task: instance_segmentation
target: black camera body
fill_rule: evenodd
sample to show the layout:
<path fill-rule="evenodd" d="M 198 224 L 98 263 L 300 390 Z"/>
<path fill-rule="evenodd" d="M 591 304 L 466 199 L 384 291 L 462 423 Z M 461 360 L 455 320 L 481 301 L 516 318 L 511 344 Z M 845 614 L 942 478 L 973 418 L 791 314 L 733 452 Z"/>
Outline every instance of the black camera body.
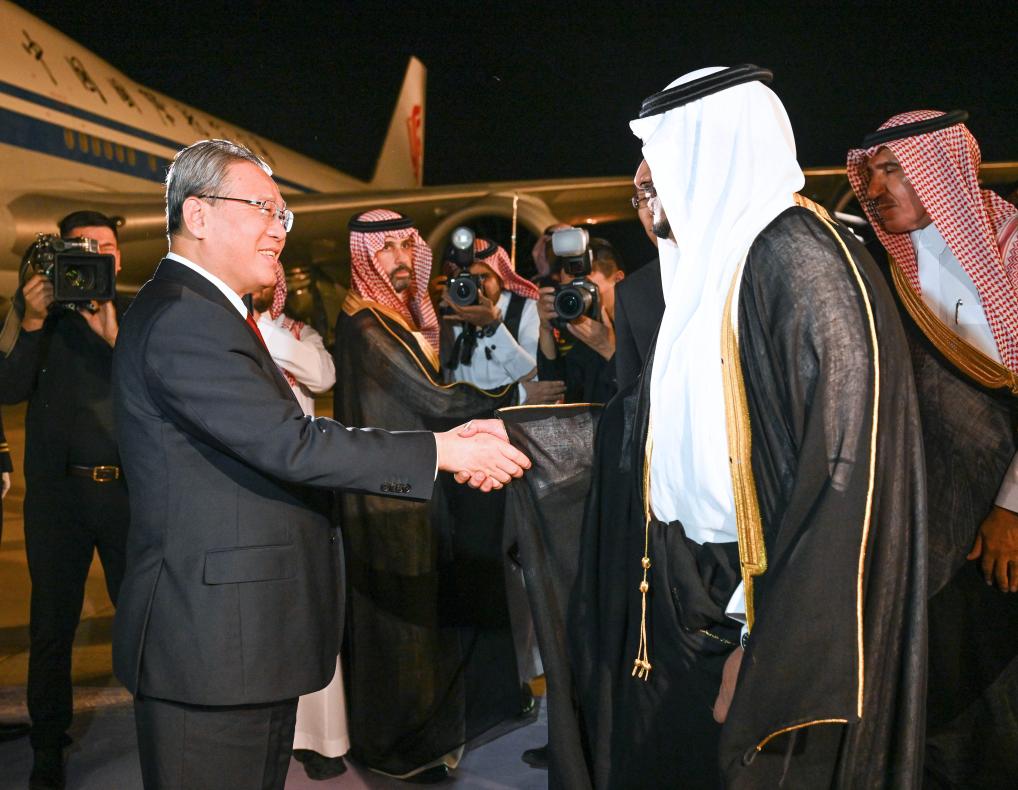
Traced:
<path fill-rule="evenodd" d="M 38 234 L 36 241 L 30 246 L 23 257 L 21 267 L 21 283 L 30 276 L 29 269 L 48 278 L 53 283 L 55 303 L 73 305 L 114 299 L 116 294 L 116 268 L 114 255 L 98 253 L 99 243 L 95 239 L 79 238 L 66 239 L 50 234 Z"/>
<path fill-rule="evenodd" d="M 589 235 L 584 228 L 566 228 L 553 232 L 552 237 L 553 251 L 558 259 L 563 272 L 575 278 L 569 284 L 560 284 L 555 287 L 554 306 L 557 317 L 554 321 L 558 328 L 564 328 L 571 321 L 584 316 L 597 320 L 601 319 L 600 293 L 597 285 L 588 279 L 592 271 L 592 256 L 589 246 Z"/>
<path fill-rule="evenodd" d="M 469 268 L 475 260 L 475 233 L 469 228 L 462 226 L 455 229 L 452 234 L 446 260 L 454 266 L 459 273 L 447 280 L 447 293 L 451 302 L 460 307 L 465 307 L 478 304 L 482 285 L 480 276 L 469 273 Z"/>
<path fill-rule="evenodd" d="M 478 304 L 478 299 L 482 283 L 479 275 L 470 274 L 464 269 L 457 275 L 448 279 L 447 284 L 447 291 L 450 301 L 461 307 L 471 306 Z"/>

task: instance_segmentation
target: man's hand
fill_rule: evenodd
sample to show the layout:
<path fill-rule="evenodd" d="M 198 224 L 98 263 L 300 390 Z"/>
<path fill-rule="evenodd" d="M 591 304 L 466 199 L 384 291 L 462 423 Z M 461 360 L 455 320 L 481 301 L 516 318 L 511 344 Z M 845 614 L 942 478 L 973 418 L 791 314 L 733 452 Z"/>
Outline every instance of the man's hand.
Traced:
<path fill-rule="evenodd" d="M 520 477 L 530 465 L 529 458 L 508 443 L 504 428 L 498 420 L 475 420 L 454 430 L 435 434 L 440 470 L 453 472 L 457 482 L 464 482 L 485 492 L 499 489 L 513 478 Z"/>
<path fill-rule="evenodd" d="M 552 327 L 551 321 L 557 316 L 554 306 L 555 287 L 551 286 L 540 287 L 540 296 L 538 302 L 538 311 L 541 328 L 550 331 Z"/>
<path fill-rule="evenodd" d="M 42 328 L 49 310 L 54 301 L 54 291 L 52 283 L 43 274 L 35 274 L 27 280 L 22 289 L 25 303 L 25 312 L 21 325 L 24 330 L 30 332 Z"/>
<path fill-rule="evenodd" d="M 606 311 L 602 306 L 602 321 L 596 321 L 586 316 L 582 316 L 570 322 L 569 327 L 570 333 L 576 338 L 594 350 L 606 360 L 610 359 L 614 355 L 616 346 L 614 330 Z"/>
<path fill-rule="evenodd" d="M 0 477 L 2 480 L 0 483 L 0 500 L 5 498 L 10 489 L 12 484 L 11 473 L 4 471 Z"/>
<path fill-rule="evenodd" d="M 744 649 L 740 646 L 735 648 L 726 660 L 724 665 L 721 686 L 714 706 L 713 713 L 714 720 L 719 724 L 725 722 L 734 696 L 739 672 L 744 653 Z"/>
<path fill-rule="evenodd" d="M 561 402 L 565 394 L 566 387 L 564 381 L 534 381 L 537 372 L 536 368 L 519 380 L 526 393 L 526 405 L 552 404 Z"/>
<path fill-rule="evenodd" d="M 966 559 L 973 560 L 980 559 L 980 566 L 987 585 L 995 584 L 1003 592 L 1018 593 L 1018 514 L 995 505 L 980 526 L 972 549 Z"/>
<path fill-rule="evenodd" d="M 443 303 L 453 310 L 453 314 L 442 316 L 447 321 L 462 322 L 470 324 L 476 327 L 486 327 L 502 320 L 501 311 L 488 298 L 481 294 L 478 295 L 478 304 L 468 306 L 460 306 L 453 302 L 446 293 L 443 297 Z"/>
<path fill-rule="evenodd" d="M 98 302 L 96 312 L 83 308 L 79 308 L 79 312 L 92 330 L 112 347 L 115 345 L 119 329 L 115 309 L 112 301 Z"/>

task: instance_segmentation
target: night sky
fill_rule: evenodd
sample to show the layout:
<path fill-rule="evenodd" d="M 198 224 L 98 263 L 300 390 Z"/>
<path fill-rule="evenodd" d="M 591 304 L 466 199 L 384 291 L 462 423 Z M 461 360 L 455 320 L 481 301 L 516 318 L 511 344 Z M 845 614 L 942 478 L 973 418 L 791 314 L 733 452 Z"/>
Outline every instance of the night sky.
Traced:
<path fill-rule="evenodd" d="M 539 9 L 505 8 L 515 4 L 455 3 L 184 2 L 172 4 L 107 0 L 102 2 L 27 2 L 22 5 L 116 66 L 133 79 L 363 179 L 370 178 L 409 56 L 415 53 L 428 69 L 425 160 L 425 184 L 630 174 L 640 157 L 628 124 L 644 98 L 683 73 L 704 66 L 752 62 L 775 71 L 773 87 L 789 109 L 803 166 L 843 165 L 845 151 L 892 114 L 909 109 L 967 109 L 985 161 L 1018 158 L 1018 2 L 896 4 L 887 10 L 876 4 L 842 3 L 828 11 L 825 3 L 704 3 L 548 4 Z"/>

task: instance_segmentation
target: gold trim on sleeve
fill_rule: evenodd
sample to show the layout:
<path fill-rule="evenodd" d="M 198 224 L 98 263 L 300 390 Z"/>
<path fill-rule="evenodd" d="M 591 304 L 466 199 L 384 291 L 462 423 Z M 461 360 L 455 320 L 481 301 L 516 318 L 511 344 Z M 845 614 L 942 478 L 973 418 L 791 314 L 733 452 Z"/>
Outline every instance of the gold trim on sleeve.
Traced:
<path fill-rule="evenodd" d="M 740 563 L 745 595 L 747 626 L 752 631 L 755 617 L 753 590 L 753 577 L 761 575 L 767 571 L 766 549 L 755 481 L 752 468 L 751 428 L 747 396 L 741 366 L 736 326 L 732 316 L 734 296 L 743 274 L 746 258 L 737 268 L 728 291 L 722 319 L 722 364 L 729 463 L 734 499 Z"/>
<path fill-rule="evenodd" d="M 847 719 L 839 718 L 829 718 L 816 720 L 783 728 L 772 733 L 755 746 L 755 751 L 759 752 L 773 739 L 783 734 L 808 727 L 827 724 L 848 724 Z"/>
<path fill-rule="evenodd" d="M 1006 389 L 1018 396 L 1018 376 L 962 339 L 934 314 L 911 286 L 898 263 L 891 258 L 890 267 L 894 286 L 905 308 L 920 330 L 946 359 L 963 374 L 981 386 L 991 389 Z"/>
<path fill-rule="evenodd" d="M 351 316 L 362 310 L 370 311 L 385 331 L 402 346 L 428 380 L 431 385 L 437 388 L 446 390 L 461 387 L 469 388 L 494 399 L 503 398 L 517 383 L 513 382 L 500 390 L 494 391 L 484 390 L 469 382 L 454 382 L 446 383 L 437 381 L 432 374 L 423 364 L 406 342 L 395 333 L 381 320 L 380 315 L 387 316 L 409 331 L 414 332 L 399 314 L 376 302 L 366 300 L 349 290 L 342 306 L 342 311 Z M 419 333 L 413 334 L 421 345 L 421 349 L 435 366 L 435 370 L 440 370 L 438 355 Z"/>
<path fill-rule="evenodd" d="M 864 572 L 867 553 L 868 536 L 870 531 L 875 483 L 875 471 L 877 452 L 880 386 L 880 361 L 878 339 L 872 305 L 862 277 L 854 260 L 844 241 L 830 222 L 819 216 L 821 221 L 836 240 L 856 280 L 866 312 L 873 357 L 873 396 L 868 484 L 862 534 L 860 545 L 857 573 L 857 588 L 856 592 L 858 671 L 857 715 L 861 718 L 863 714 L 864 682 L 864 623 L 863 602 Z"/>

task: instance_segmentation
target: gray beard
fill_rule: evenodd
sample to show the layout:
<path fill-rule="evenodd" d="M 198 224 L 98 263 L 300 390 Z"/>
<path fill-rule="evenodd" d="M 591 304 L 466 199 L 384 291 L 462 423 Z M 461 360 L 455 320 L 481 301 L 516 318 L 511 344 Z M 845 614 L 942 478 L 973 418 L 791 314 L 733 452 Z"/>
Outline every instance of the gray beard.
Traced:
<path fill-rule="evenodd" d="M 671 229 L 667 218 L 661 217 L 663 218 L 657 219 L 656 217 L 652 225 L 652 231 L 658 238 L 668 240 L 671 235 Z"/>

